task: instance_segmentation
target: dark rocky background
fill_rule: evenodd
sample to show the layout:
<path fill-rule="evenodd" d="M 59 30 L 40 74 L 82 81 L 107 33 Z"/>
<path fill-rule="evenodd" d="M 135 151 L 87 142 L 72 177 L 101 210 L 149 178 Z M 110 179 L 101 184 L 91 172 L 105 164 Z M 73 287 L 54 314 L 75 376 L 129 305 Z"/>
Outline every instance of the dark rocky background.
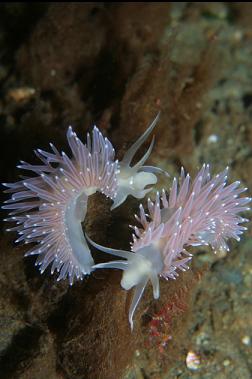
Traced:
<path fill-rule="evenodd" d="M 215 173 L 230 165 L 232 179 L 240 179 L 245 186 L 252 187 L 252 3 L 119 3 L 49 3 L 1 3 L 0 9 L 0 182 L 16 181 L 19 173 L 15 166 L 20 158 L 34 163 L 33 148 L 46 148 L 51 140 L 61 149 L 67 149 L 65 135 L 68 124 L 72 125 L 82 139 L 95 122 L 116 147 L 119 156 L 143 131 L 161 109 L 161 118 L 155 131 L 156 143 L 151 159 L 153 164 L 159 165 L 176 176 L 182 164 L 193 175 L 203 162 L 209 162 Z M 205 379 L 248 379 L 252 377 L 252 303 L 251 299 L 252 277 L 252 237 L 250 229 L 239 245 L 233 242 L 231 253 L 225 256 L 201 248 L 194 259 L 192 269 L 184 274 L 175 282 L 161 283 L 161 301 L 153 302 L 150 288 L 146 292 L 135 317 L 135 329 L 132 335 L 127 322 L 127 309 L 131 294 L 127 294 L 119 287 L 120 272 L 96 272 L 84 281 L 69 288 L 67 283 L 58 283 L 47 272 L 41 277 L 34 266 L 34 259 L 22 258 L 26 248 L 13 245 L 14 235 L 7 234 L 2 227 L 0 246 L 0 379 L 161 379 L 186 378 Z M 111 214 L 108 201 L 96 195 L 91 201 L 85 226 L 89 234 L 102 244 L 128 249 L 130 236 L 128 224 L 133 223 L 137 202 L 131 200 Z M 154 336 L 153 329 L 157 323 L 159 334 Z M 160 186 L 171 184 L 160 180 Z"/>

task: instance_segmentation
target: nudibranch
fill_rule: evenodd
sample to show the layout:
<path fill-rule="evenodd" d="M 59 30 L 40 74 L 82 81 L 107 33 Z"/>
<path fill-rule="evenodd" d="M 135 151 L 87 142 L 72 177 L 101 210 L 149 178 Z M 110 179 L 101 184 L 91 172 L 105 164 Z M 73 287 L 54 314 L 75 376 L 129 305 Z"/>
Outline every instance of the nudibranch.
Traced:
<path fill-rule="evenodd" d="M 51 274 L 56 270 L 59 274 L 57 281 L 68 277 L 71 286 L 75 279 L 82 279 L 93 270 L 94 262 L 82 230 L 82 224 L 87 212 L 88 197 L 98 191 L 102 193 L 114 201 L 113 208 L 119 206 L 129 194 L 141 199 L 151 188 L 146 189 L 145 187 L 156 182 L 155 172 L 159 172 L 159 168 L 143 166 L 150 153 L 153 146 L 153 140 L 145 156 L 133 168 L 129 166 L 135 153 L 151 133 L 159 117 L 159 113 L 148 129 L 128 151 L 121 162 L 115 161 L 115 151 L 109 140 L 103 137 L 97 127 L 93 127 L 92 136 L 87 133 L 87 141 L 84 145 L 69 126 L 67 133 L 67 138 L 72 154 L 71 159 L 64 152 L 60 153 L 52 143 L 50 153 L 39 149 L 35 151 L 36 156 L 43 162 L 39 165 L 33 165 L 22 161 L 18 168 L 33 172 L 35 176 L 12 183 L 2 183 L 8 188 L 5 192 L 12 194 L 10 199 L 6 201 L 2 208 L 12 211 L 6 221 L 16 222 L 16 226 L 6 230 L 11 231 L 17 231 L 19 238 L 14 242 L 37 243 L 25 255 L 38 255 L 36 262 L 42 274 L 51 263 Z"/>
<path fill-rule="evenodd" d="M 98 264 L 94 268 L 113 268 L 123 270 L 121 285 L 126 291 L 135 286 L 133 299 L 129 311 L 129 323 L 133 329 L 133 316 L 147 283 L 150 279 L 153 288 L 153 295 L 155 299 L 159 298 L 159 277 L 167 279 L 177 279 L 179 269 L 184 271 L 188 268 L 188 264 L 192 258 L 192 254 L 188 251 L 188 247 L 192 246 L 209 245 L 216 251 L 220 249 L 224 251 L 228 251 L 227 239 L 234 238 L 239 241 L 241 235 L 247 228 L 239 224 L 249 221 L 238 214 L 249 209 L 246 205 L 252 200 L 248 197 L 239 197 L 247 188 L 241 188 L 239 181 L 226 185 L 228 167 L 221 173 L 211 178 L 209 166 L 204 164 L 192 182 L 188 173 L 186 176 L 182 167 L 179 181 L 174 177 L 169 195 L 163 189 L 161 195 L 158 191 L 154 202 L 148 199 L 148 209 L 147 214 L 140 204 L 140 214 L 136 217 L 141 227 L 134 226 L 133 241 L 131 251 L 117 250 L 101 246 L 87 238 L 91 244 L 102 251 L 124 259 Z"/>

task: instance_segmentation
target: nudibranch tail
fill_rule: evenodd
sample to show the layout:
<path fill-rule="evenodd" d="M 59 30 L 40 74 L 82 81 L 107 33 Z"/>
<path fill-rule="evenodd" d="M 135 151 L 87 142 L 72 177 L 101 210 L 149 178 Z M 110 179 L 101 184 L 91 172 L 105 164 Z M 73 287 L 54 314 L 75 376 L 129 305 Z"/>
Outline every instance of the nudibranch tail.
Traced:
<path fill-rule="evenodd" d="M 55 270 L 59 272 L 58 280 L 69 278 L 69 283 L 73 284 L 74 279 L 83 279 L 84 275 L 89 274 L 92 270 L 94 262 L 83 233 L 81 224 L 86 216 L 88 197 L 97 191 L 101 192 L 112 199 L 116 196 L 117 186 L 116 176 L 118 169 L 118 162 L 114 160 L 114 149 L 108 139 L 103 137 L 98 128 L 94 127 L 92 137 L 87 134 L 87 144 L 83 144 L 69 126 L 67 137 L 72 153 L 71 160 L 63 151 L 61 155 L 54 145 L 50 144 L 52 151 L 48 152 L 39 149 L 35 152 L 38 158 L 42 161 L 42 165 L 32 165 L 22 161 L 18 168 L 34 172 L 36 176 L 15 183 L 3 184 L 8 188 L 5 192 L 12 194 L 11 199 L 7 200 L 2 208 L 12 211 L 6 221 L 16 222 L 17 226 L 7 230 L 17 230 L 19 237 L 16 242 L 28 243 L 33 242 L 38 243 L 25 255 L 38 255 L 36 264 L 40 266 L 41 274 L 51 264 L 51 274 Z"/>

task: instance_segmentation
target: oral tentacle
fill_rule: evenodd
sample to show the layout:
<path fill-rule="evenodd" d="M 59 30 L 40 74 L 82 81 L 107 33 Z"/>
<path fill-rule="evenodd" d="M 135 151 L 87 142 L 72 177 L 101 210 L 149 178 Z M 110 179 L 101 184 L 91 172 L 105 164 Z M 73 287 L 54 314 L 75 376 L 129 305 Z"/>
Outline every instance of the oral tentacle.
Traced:
<path fill-rule="evenodd" d="M 93 265 L 92 268 L 93 269 L 107 269 L 105 268 L 111 269 L 115 269 L 126 270 L 128 267 L 128 262 L 126 261 L 110 261 L 112 262 L 107 262 Z"/>
<path fill-rule="evenodd" d="M 117 256 L 122 258 L 129 259 L 132 255 L 134 253 L 124 250 L 122 250 L 110 248 L 100 245 L 95 242 L 86 234 L 85 234 L 87 241 L 93 246 L 99 250 L 109 254 Z"/>
<path fill-rule="evenodd" d="M 124 156 L 121 162 L 122 165 L 125 166 L 130 166 L 132 160 L 136 153 L 151 133 L 156 125 L 158 121 L 160 116 L 160 112 L 159 112 L 151 124 L 148 128 L 138 139 L 127 151 Z"/>
<path fill-rule="evenodd" d="M 145 154 L 143 156 L 133 167 L 135 171 L 138 171 L 144 164 L 147 160 L 151 154 L 154 144 L 155 140 L 155 138 L 153 135 L 151 143 Z"/>
<path fill-rule="evenodd" d="M 146 165 L 141 167 L 141 171 L 146 172 L 147 172 L 155 174 L 163 174 L 168 177 L 170 177 L 169 173 L 163 169 L 161 168 L 149 165 Z"/>

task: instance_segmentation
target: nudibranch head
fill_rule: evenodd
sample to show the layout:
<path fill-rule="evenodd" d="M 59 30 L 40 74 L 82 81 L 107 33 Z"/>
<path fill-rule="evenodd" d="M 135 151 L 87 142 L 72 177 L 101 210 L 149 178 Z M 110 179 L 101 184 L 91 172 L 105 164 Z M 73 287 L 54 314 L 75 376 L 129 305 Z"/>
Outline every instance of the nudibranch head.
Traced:
<path fill-rule="evenodd" d="M 35 176 L 17 182 L 3 185 L 8 188 L 5 192 L 12 194 L 11 198 L 5 202 L 3 208 L 12 211 L 6 221 L 16 222 L 16 226 L 8 230 L 16 230 L 20 237 L 15 241 L 27 243 L 33 242 L 37 243 L 26 255 L 38 255 L 36 264 L 40 266 L 41 274 L 51 264 L 51 274 L 56 270 L 59 272 L 58 280 L 68 277 L 71 285 L 75 279 L 83 279 L 84 275 L 89 274 L 94 263 L 88 246 L 84 237 L 81 224 L 86 214 L 88 197 L 97 191 L 101 192 L 112 199 L 116 198 L 117 184 L 116 176 L 118 169 L 118 162 L 114 160 L 114 149 L 108 139 L 103 137 L 97 127 L 93 128 L 92 137 L 87 133 L 87 143 L 83 144 L 69 126 L 67 137 L 72 153 L 71 160 L 63 151 L 61 155 L 54 145 L 50 144 L 52 151 L 48 152 L 39 149 L 34 152 L 42 162 L 40 165 L 32 165 L 22 161 L 18 168 L 33 172 Z"/>
<path fill-rule="evenodd" d="M 111 210 L 117 207 L 124 202 L 129 195 L 130 195 L 138 199 L 144 198 L 146 194 L 152 190 L 152 186 L 151 188 L 145 188 L 150 185 L 156 184 L 157 178 L 155 174 L 160 173 L 164 173 L 168 175 L 165 171 L 157 167 L 149 166 L 144 165 L 146 161 L 149 157 L 153 148 L 154 142 L 154 137 L 148 149 L 142 158 L 133 166 L 131 166 L 132 160 L 139 149 L 151 133 L 156 125 L 159 119 L 160 113 L 158 114 L 151 124 L 147 129 L 132 146 L 128 149 L 123 158 L 119 163 L 118 184 L 117 194 L 112 205 Z"/>
<path fill-rule="evenodd" d="M 148 212 L 140 204 L 140 213 L 136 218 L 140 224 L 140 228 L 134 226 L 133 241 L 131 248 L 132 252 L 112 249 L 103 247 L 89 240 L 95 247 L 103 251 L 125 259 L 103 263 L 93 266 L 97 268 L 118 268 L 123 270 L 121 285 L 125 290 L 135 287 L 135 291 L 129 313 L 129 322 L 133 328 L 133 314 L 140 300 L 147 282 L 151 281 L 153 288 L 154 299 L 159 297 L 159 276 L 168 279 L 176 279 L 178 275 L 178 270 L 186 271 L 192 256 L 186 249 L 191 246 L 210 245 L 215 252 L 220 249 L 228 251 L 227 239 L 234 238 L 239 241 L 241 235 L 247 228 L 239 224 L 249 221 L 238 214 L 248 210 L 247 204 L 252 200 L 248 197 L 239 197 L 247 188 L 241 188 L 238 181 L 228 185 L 226 184 L 228 168 L 211 179 L 209 165 L 204 165 L 192 182 L 190 176 L 185 174 L 182 167 L 179 181 L 174 178 L 168 197 L 164 189 L 160 195 L 157 191 L 155 202 L 148 200 Z"/>

